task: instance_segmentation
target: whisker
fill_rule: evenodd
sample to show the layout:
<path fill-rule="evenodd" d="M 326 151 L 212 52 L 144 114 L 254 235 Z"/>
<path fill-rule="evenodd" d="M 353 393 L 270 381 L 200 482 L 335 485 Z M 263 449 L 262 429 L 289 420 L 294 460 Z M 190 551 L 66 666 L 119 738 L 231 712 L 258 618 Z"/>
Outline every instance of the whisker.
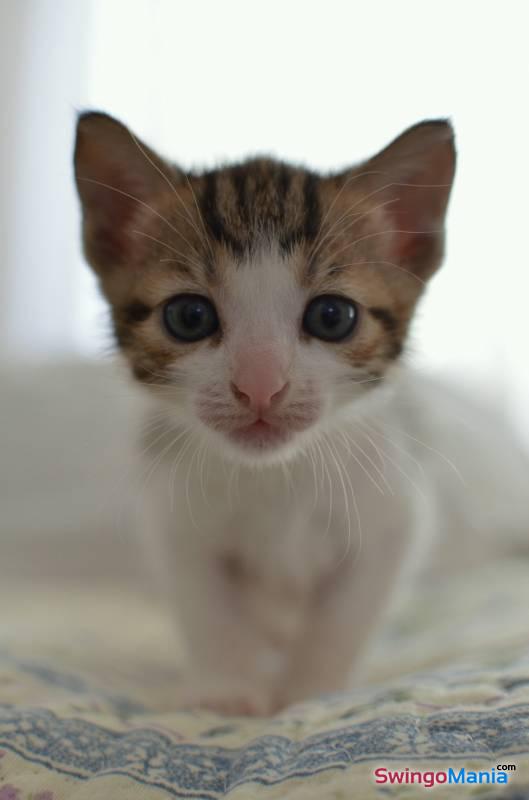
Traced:
<path fill-rule="evenodd" d="M 194 527 L 198 531 L 202 530 L 201 529 L 196 520 L 193 510 L 191 498 L 190 485 L 190 479 L 195 459 L 199 451 L 198 445 L 194 451 L 189 464 L 188 467 L 185 483 L 185 488 L 186 500 L 188 508 L 191 521 Z"/>
<path fill-rule="evenodd" d="M 386 450 L 380 448 L 385 457 L 390 464 L 402 475 L 407 479 L 418 495 L 424 499 L 426 499 L 426 496 L 422 488 L 421 489 L 418 485 L 410 476 L 399 463 L 388 454 Z"/>
<path fill-rule="evenodd" d="M 201 443 L 200 448 L 200 452 L 201 452 L 199 468 L 201 493 L 203 499 L 207 507 L 211 509 L 211 505 L 205 488 L 207 481 L 207 472 L 205 477 L 204 475 L 206 460 L 209 453 L 208 446 L 205 438 Z"/>
<path fill-rule="evenodd" d="M 355 214 L 355 219 L 351 220 L 347 225 L 337 231 L 337 232 L 331 239 L 331 243 L 340 235 L 342 235 L 350 229 L 354 225 L 361 220 L 379 209 L 391 204 L 397 202 L 398 198 L 392 198 L 362 212 Z M 357 202 L 333 224 L 320 244 L 320 248 L 339 225 L 351 216 L 352 210 L 357 207 L 359 203 Z"/>
<path fill-rule="evenodd" d="M 94 179 L 82 177 L 78 177 L 78 180 L 95 184 L 115 192 L 136 202 L 147 209 L 167 225 L 175 233 L 199 256 L 200 255 L 189 241 L 171 222 L 150 205 L 139 198 L 114 186 Z"/>
<path fill-rule="evenodd" d="M 177 214 L 186 222 L 190 224 L 199 237 L 200 240 L 201 234 L 194 221 L 186 204 L 182 200 L 176 188 L 172 182 L 162 169 L 152 160 L 132 131 L 129 132 L 135 144 L 147 161 L 158 173 L 164 180 L 170 188 L 181 205 L 186 212 L 186 216 L 177 211 Z M 196 249 L 190 244 L 196 255 L 200 257 L 200 255 Z"/>
<path fill-rule="evenodd" d="M 188 430 L 184 429 L 179 431 L 176 436 L 173 437 L 169 444 L 163 447 L 159 454 L 155 457 L 146 471 L 147 473 L 137 495 L 138 501 L 139 503 L 147 486 L 150 480 L 159 464 L 161 463 L 164 457 L 179 440 L 184 436 L 189 434 Z M 171 430 L 171 434 L 175 431 Z"/>
<path fill-rule="evenodd" d="M 185 177 L 192 195 L 204 236 L 204 240 L 206 243 L 209 250 L 210 256 L 213 262 L 215 259 L 214 252 L 206 228 L 202 212 L 201 211 L 194 191 L 189 176 L 185 173 Z"/>
<path fill-rule="evenodd" d="M 352 536 L 351 527 L 351 523 L 349 505 L 349 499 L 348 497 L 344 479 L 342 474 L 343 464 L 341 469 L 338 460 L 331 447 L 331 443 L 325 437 L 324 440 L 327 445 L 328 450 L 335 466 L 342 489 L 344 500 L 345 513 L 347 521 L 347 540 L 345 552 L 338 562 L 338 565 L 341 564 L 346 557 L 350 549 Z"/>
<path fill-rule="evenodd" d="M 318 483 L 317 473 L 316 468 L 316 463 L 313 451 L 313 445 L 309 441 L 308 447 L 303 450 L 303 454 L 307 457 L 311 465 L 314 482 L 314 499 L 312 504 L 311 513 L 312 515 L 314 513 L 318 505 L 319 496 Z"/>
<path fill-rule="evenodd" d="M 374 265 L 379 264 L 391 266 L 401 271 L 421 284 L 423 287 L 426 286 L 426 281 L 422 280 L 418 275 L 393 262 L 385 260 L 372 260 L 370 261 L 357 261 L 344 264 L 332 265 L 336 268 L 344 269 L 349 267 L 353 267 L 367 265 Z"/>
<path fill-rule="evenodd" d="M 341 471 L 345 476 L 351 493 L 351 497 L 357 522 L 358 542 L 358 546 L 354 557 L 353 564 L 357 562 L 361 553 L 363 545 L 363 533 L 362 526 L 356 494 L 347 470 L 345 468 L 338 451 L 336 447 L 336 457 L 341 467 Z M 348 545 L 342 557 L 338 563 L 339 566 L 347 557 L 351 547 L 352 538 L 349 508 L 349 504 L 347 499 L 346 511 L 348 519 Z M 341 479 L 342 485 L 344 489 L 344 498 L 345 496 L 345 488 L 342 476 Z"/>
<path fill-rule="evenodd" d="M 423 465 L 416 459 L 403 447 L 386 435 L 379 431 L 364 420 L 358 424 L 371 430 L 373 434 L 377 435 L 388 442 L 390 444 L 397 450 L 407 457 L 417 468 L 423 477 L 425 474 Z M 372 444 L 376 449 L 376 444 L 364 430 L 363 434 Z"/>
<path fill-rule="evenodd" d="M 383 426 L 391 429 L 405 436 L 440 457 L 453 471 L 464 486 L 466 486 L 465 480 L 456 466 L 447 456 L 437 449 L 429 445 L 408 433 L 402 430 L 390 425 L 387 423 L 380 421 Z"/>
<path fill-rule="evenodd" d="M 187 262 L 192 266 L 199 267 L 197 268 L 202 269 L 203 264 L 192 259 L 187 255 L 178 250 L 171 245 L 145 232 L 137 230 L 133 230 L 132 233 L 138 235 L 142 236 L 151 240 L 167 248 L 177 255 L 181 259 Z M 160 262 L 168 260 L 174 260 L 172 259 L 160 259 Z"/>
<path fill-rule="evenodd" d="M 384 174 L 378 171 L 373 170 L 371 171 L 366 171 L 352 175 L 344 181 L 338 192 L 335 195 L 320 224 L 315 240 L 314 244 L 308 255 L 308 260 L 311 260 L 315 254 L 315 248 L 319 243 L 320 236 L 324 228 L 324 226 L 336 203 L 343 192 L 352 181 L 371 175 Z"/>
<path fill-rule="evenodd" d="M 179 465 L 181 464 L 194 438 L 190 435 L 188 439 L 172 461 L 168 478 L 168 486 L 170 498 L 170 510 L 173 514 L 175 510 L 174 499 L 175 501 L 175 495 L 176 477 Z"/>
<path fill-rule="evenodd" d="M 355 208 L 360 204 L 365 202 L 375 195 L 394 187 L 399 188 L 448 188 L 449 184 L 418 184 L 392 181 L 379 187 L 358 199 L 353 205 L 349 207 L 345 215 L 349 214 Z M 329 211 L 331 210 L 337 198 L 338 198 L 348 182 L 347 180 L 337 194 L 334 201 L 331 205 Z M 353 177 L 359 177 L 370 174 L 387 174 L 387 173 L 373 171 L 372 173 L 367 172 Z M 331 230 L 345 217 L 343 216 L 331 226 Z M 310 257 L 313 258 L 315 253 L 311 252 Z M 326 220 L 328 216 L 328 212 L 323 219 Z M 395 202 L 395 199 L 393 199 L 387 202 Z"/>
<path fill-rule="evenodd" d="M 350 443 L 357 447 L 379 475 L 387 487 L 391 494 L 394 494 L 386 478 L 376 464 L 370 457 L 356 442 L 353 437 L 349 437 L 345 432 L 341 432 L 342 437 L 346 443 L 346 447 L 349 454 L 361 468 L 379 492 L 383 495 L 385 494 L 384 490 L 365 466 L 361 462 L 359 458 L 353 453 L 348 445 Z"/>
<path fill-rule="evenodd" d="M 333 510 L 333 494 L 332 481 L 328 467 L 318 440 L 314 440 L 314 444 L 318 451 L 322 468 L 322 492 L 323 490 L 323 480 L 326 476 L 329 493 L 328 491 L 329 503 L 329 507 L 326 528 L 324 534 L 325 539 L 329 534 L 331 525 Z"/>

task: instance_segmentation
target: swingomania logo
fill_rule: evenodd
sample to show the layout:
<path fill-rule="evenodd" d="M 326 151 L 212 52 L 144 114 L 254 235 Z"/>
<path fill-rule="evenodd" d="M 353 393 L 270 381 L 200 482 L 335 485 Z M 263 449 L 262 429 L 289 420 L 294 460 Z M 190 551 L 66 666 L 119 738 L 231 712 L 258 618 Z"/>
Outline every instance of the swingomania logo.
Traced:
<path fill-rule="evenodd" d="M 516 771 L 516 764 L 500 764 L 487 770 L 479 771 L 470 770 L 465 768 L 455 769 L 451 767 L 445 770 L 434 771 L 412 770 L 408 767 L 398 770 L 391 770 L 384 767 L 379 767 L 374 770 L 374 779 L 376 784 L 419 784 L 426 788 L 430 788 L 444 784 L 460 785 L 479 784 L 508 784 L 510 777 L 510 773 Z"/>

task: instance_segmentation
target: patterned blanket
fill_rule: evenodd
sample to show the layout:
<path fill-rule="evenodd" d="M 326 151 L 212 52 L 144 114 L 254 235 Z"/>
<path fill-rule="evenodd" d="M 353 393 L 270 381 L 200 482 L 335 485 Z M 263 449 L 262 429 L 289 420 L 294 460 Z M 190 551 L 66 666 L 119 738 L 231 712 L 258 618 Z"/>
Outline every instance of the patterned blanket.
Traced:
<path fill-rule="evenodd" d="M 351 692 L 319 698 L 265 720 L 222 718 L 207 712 L 177 712 L 171 706 L 171 693 L 178 675 L 179 645 L 170 620 L 153 601 L 130 589 L 25 587 L 0 589 L 0 800 L 151 800 L 165 798 L 252 800 L 324 800 L 421 797 L 426 788 L 435 787 L 435 799 L 473 797 L 494 800 L 529 800 L 529 562 L 519 559 L 473 570 L 447 585 L 425 586 L 419 603 L 408 602 L 389 623 L 368 657 L 368 685 Z"/>

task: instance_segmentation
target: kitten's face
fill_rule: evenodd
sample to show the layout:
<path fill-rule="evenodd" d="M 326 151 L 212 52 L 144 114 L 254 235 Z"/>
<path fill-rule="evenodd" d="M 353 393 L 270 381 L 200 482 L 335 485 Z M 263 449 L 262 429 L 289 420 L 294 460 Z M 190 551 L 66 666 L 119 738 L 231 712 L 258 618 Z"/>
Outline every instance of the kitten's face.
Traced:
<path fill-rule="evenodd" d="M 175 421 L 206 436 L 211 444 L 234 457 L 257 464 L 288 457 L 313 440 L 317 432 L 336 425 L 357 401 L 382 383 L 386 373 L 399 356 L 413 310 L 425 282 L 439 264 L 442 254 L 444 217 L 454 170 L 452 131 L 445 121 L 414 126 L 367 164 L 327 178 L 271 160 L 255 160 L 203 174 L 185 174 L 161 160 L 111 117 L 88 113 L 79 122 L 76 152 L 76 174 L 83 207 L 85 251 L 112 306 L 117 338 L 137 378 L 158 394 Z"/>

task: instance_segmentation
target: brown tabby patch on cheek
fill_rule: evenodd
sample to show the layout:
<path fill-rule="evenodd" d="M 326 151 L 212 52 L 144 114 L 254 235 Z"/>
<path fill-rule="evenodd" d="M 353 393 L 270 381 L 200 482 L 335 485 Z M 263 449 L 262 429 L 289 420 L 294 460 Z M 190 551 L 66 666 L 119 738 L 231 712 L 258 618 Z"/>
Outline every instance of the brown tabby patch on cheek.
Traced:
<path fill-rule="evenodd" d="M 372 307 L 368 309 L 369 314 L 381 324 L 387 334 L 387 338 L 386 357 L 390 360 L 394 360 L 400 356 L 403 350 L 404 344 L 404 339 L 407 331 L 408 321 L 407 317 L 398 318 L 393 312 L 386 308 L 378 307 Z"/>
<path fill-rule="evenodd" d="M 160 384 L 173 385 L 178 383 L 181 372 L 177 364 L 186 356 L 192 356 L 198 349 L 219 347 L 223 335 L 219 332 L 206 340 L 187 343 L 182 343 L 171 339 L 161 328 L 162 322 L 154 319 L 141 324 L 137 323 L 128 329 L 128 334 L 123 350 L 135 377 L 142 382 L 148 384 Z"/>
<path fill-rule="evenodd" d="M 153 374 L 151 370 L 145 366 L 139 363 L 131 365 L 132 372 L 135 378 L 141 382 L 149 383 L 153 382 Z"/>
<path fill-rule="evenodd" d="M 387 358 L 392 361 L 399 358 L 403 352 L 404 348 L 404 342 L 399 340 L 394 340 L 389 344 L 387 352 Z"/>
<path fill-rule="evenodd" d="M 130 366 L 134 376 L 139 380 L 145 383 L 172 383 L 171 368 L 186 351 L 183 347 L 174 346 L 166 340 L 163 332 L 159 327 L 162 322 L 153 317 L 154 310 L 140 303 L 135 303 L 120 310 L 114 310 L 114 326 L 116 338 Z"/>
<path fill-rule="evenodd" d="M 352 344 L 344 349 L 347 360 L 356 366 L 360 364 L 363 366 L 367 365 L 378 354 L 380 347 L 380 340 L 375 340 L 359 344 Z"/>
<path fill-rule="evenodd" d="M 148 319 L 153 310 L 146 304 L 139 300 L 133 300 L 121 308 L 113 307 L 113 317 L 114 329 L 116 340 L 120 347 L 125 348 L 133 342 L 134 338 L 134 329 L 141 323 Z"/>
<path fill-rule="evenodd" d="M 389 367 L 402 353 L 406 336 L 408 324 L 408 316 L 405 312 L 400 315 L 397 306 L 391 309 L 383 306 L 371 306 L 361 309 L 360 321 L 357 332 L 347 344 L 342 347 L 342 352 L 344 357 L 350 365 L 357 369 L 365 370 L 366 377 L 375 376 L 381 379 Z"/>
<path fill-rule="evenodd" d="M 178 351 L 170 351 L 164 348 L 156 349 L 142 347 L 141 342 L 136 341 L 133 345 L 125 348 L 125 354 L 130 364 L 133 373 L 136 378 L 144 383 L 155 384 L 171 384 L 173 381 L 171 374 L 171 369 L 179 357 Z"/>
<path fill-rule="evenodd" d="M 372 307 L 367 310 L 374 318 L 380 321 L 386 331 L 392 334 L 398 332 L 399 323 L 394 314 L 388 308 Z"/>

